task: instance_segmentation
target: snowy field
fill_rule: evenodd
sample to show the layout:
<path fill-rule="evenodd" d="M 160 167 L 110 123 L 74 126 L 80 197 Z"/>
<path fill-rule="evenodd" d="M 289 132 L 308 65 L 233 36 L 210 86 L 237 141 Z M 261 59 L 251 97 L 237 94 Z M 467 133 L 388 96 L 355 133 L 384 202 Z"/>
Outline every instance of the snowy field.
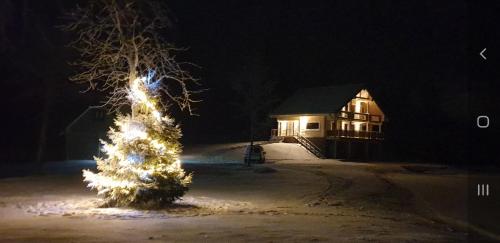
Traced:
<path fill-rule="evenodd" d="M 243 164 L 243 155 L 246 147 L 250 143 L 230 143 L 228 144 L 202 145 L 189 147 L 184 150 L 182 157 L 182 162 L 186 164 L 199 163 L 207 163 L 212 164 L 216 163 L 231 164 Z M 266 152 L 266 158 L 274 162 L 282 160 L 298 160 L 303 161 L 316 160 L 317 158 L 298 144 L 284 143 L 270 143 L 266 141 L 259 141 L 254 143 L 263 146 Z"/>
<path fill-rule="evenodd" d="M 440 175 L 429 173 L 414 173 L 404 169 L 401 164 L 355 163 L 333 160 L 319 160 L 297 144 L 263 144 L 267 154 L 268 163 L 245 168 L 242 163 L 244 144 L 205 145 L 186 148 L 182 158 L 184 168 L 194 173 L 193 186 L 183 199 L 170 208 L 159 210 L 143 210 L 99 207 L 100 199 L 83 184 L 80 172 L 82 168 L 95 168 L 93 161 L 73 161 L 49 163 L 44 167 L 44 175 L 5 178 L 0 180 L 0 242 L 148 242 L 240 242 L 247 241 L 270 242 L 373 242 L 466 242 L 468 229 L 461 224 L 466 218 L 466 208 L 457 206 L 457 201 L 465 200 L 465 195 L 453 192 L 453 197 L 438 197 L 449 190 L 456 191 L 465 182 L 463 172 L 442 170 Z M 430 191 L 426 182 L 436 186 Z M 440 210 L 441 214 L 436 217 L 435 210 Z M 262 170 L 263 166 L 273 170 Z"/>

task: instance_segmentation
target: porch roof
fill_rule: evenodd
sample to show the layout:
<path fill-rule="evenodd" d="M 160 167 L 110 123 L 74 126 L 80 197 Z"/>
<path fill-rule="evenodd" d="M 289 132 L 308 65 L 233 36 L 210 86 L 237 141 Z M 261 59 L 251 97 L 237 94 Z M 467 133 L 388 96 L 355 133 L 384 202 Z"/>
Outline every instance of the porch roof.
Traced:
<path fill-rule="evenodd" d="M 286 115 L 313 114 L 327 114 L 336 113 L 352 99 L 360 91 L 366 87 L 362 84 L 348 84 L 344 85 L 321 87 L 311 88 L 300 90 L 296 92 L 282 103 L 270 114 L 271 116 Z"/>

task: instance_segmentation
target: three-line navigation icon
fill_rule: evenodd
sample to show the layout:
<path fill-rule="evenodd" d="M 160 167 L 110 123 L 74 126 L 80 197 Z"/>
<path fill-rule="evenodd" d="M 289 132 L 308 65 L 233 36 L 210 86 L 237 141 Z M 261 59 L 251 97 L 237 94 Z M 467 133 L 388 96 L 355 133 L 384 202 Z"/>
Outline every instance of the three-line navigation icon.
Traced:
<path fill-rule="evenodd" d="M 478 197 L 485 196 L 489 196 L 490 194 L 490 189 L 489 184 L 477 184 L 477 195 Z"/>

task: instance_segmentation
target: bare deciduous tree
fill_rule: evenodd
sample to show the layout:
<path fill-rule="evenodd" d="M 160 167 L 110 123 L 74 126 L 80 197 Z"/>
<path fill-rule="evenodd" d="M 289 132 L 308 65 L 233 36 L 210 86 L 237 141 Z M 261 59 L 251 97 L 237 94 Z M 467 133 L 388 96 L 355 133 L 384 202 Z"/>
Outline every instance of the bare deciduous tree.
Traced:
<path fill-rule="evenodd" d="M 167 9 L 160 3 L 156 1 L 126 0 L 92 0 L 84 7 L 79 6 L 72 12 L 66 16 L 69 24 L 62 27 L 64 30 L 76 33 L 77 37 L 71 44 L 81 53 L 81 59 L 73 64 L 81 68 L 81 72 L 71 77 L 72 82 L 89 84 L 87 91 L 96 89 L 110 94 L 104 104 L 110 107 L 110 111 L 115 111 L 124 105 L 130 105 L 127 96 L 127 87 L 137 78 L 144 75 L 153 69 L 155 73 L 155 79 L 161 80 L 159 89 L 182 110 L 186 110 L 193 114 L 192 104 L 199 101 L 192 96 L 202 91 L 190 89 L 192 85 L 199 85 L 198 80 L 185 70 L 185 65 L 192 65 L 191 63 L 179 62 L 175 59 L 175 52 L 182 50 L 173 46 L 165 40 L 166 31 L 171 25 Z"/>

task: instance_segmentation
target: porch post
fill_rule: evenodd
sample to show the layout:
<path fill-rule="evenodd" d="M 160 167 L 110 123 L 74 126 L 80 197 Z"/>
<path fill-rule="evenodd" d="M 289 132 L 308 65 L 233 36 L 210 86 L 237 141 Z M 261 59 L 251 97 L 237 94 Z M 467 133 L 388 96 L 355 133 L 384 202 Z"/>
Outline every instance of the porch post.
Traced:
<path fill-rule="evenodd" d="M 278 127 L 276 135 L 279 136 L 281 136 L 281 122 L 278 121 L 278 126 L 276 127 Z"/>

